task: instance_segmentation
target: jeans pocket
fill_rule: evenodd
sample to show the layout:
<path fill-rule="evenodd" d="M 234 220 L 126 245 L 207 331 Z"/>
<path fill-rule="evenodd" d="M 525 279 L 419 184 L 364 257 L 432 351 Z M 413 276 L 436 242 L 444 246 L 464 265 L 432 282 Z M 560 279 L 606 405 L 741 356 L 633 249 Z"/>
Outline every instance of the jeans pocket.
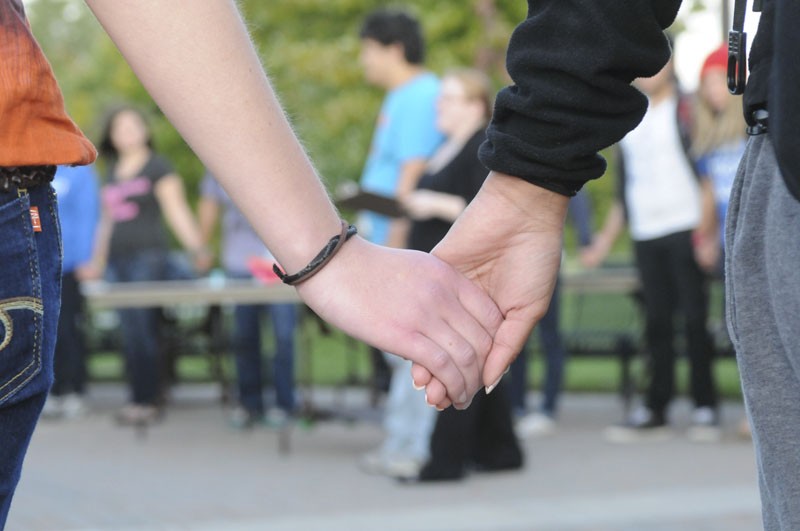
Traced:
<path fill-rule="evenodd" d="M 0 194 L 0 291 L 0 405 L 8 401 L 41 371 L 42 365 L 43 326 L 44 309 L 36 248 L 31 220 L 30 203 L 27 195 Z"/>

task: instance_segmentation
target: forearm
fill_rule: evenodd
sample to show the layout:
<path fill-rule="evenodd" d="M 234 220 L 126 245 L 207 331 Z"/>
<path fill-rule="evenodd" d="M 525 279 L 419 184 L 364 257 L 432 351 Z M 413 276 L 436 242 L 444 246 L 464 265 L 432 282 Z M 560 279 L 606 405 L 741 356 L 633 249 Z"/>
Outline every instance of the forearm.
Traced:
<path fill-rule="evenodd" d="M 419 180 L 425 170 L 427 162 L 423 159 L 411 159 L 403 163 L 400 170 L 400 174 L 396 191 L 396 196 L 401 199 L 416 189 Z"/>
<path fill-rule="evenodd" d="M 601 251 L 604 257 L 607 256 L 623 229 L 625 225 L 625 217 L 623 207 L 619 202 L 615 202 L 612 206 L 608 214 L 601 230 L 597 235 L 595 239 L 595 244 Z"/>
<path fill-rule="evenodd" d="M 435 208 L 436 212 L 434 216 L 446 221 L 451 222 L 456 220 L 466 207 L 466 202 L 463 197 L 451 194 L 439 193 L 441 194 L 437 194 Z"/>
<path fill-rule="evenodd" d="M 214 200 L 203 196 L 198 203 L 198 218 L 201 236 L 205 245 L 209 244 L 212 238 L 219 214 L 219 204 Z"/>
<path fill-rule="evenodd" d="M 295 136 L 266 77 L 233 1 L 198 2 L 194 0 L 174 0 L 167 2 L 152 0 L 86 0 L 89 5 L 162 110 L 230 195 L 286 270 L 300 270 L 340 228 L 339 216 Z"/>
<path fill-rule="evenodd" d="M 701 220 L 697 230 L 704 237 L 715 237 L 718 230 L 718 222 L 712 182 L 705 178 L 701 181 Z"/>

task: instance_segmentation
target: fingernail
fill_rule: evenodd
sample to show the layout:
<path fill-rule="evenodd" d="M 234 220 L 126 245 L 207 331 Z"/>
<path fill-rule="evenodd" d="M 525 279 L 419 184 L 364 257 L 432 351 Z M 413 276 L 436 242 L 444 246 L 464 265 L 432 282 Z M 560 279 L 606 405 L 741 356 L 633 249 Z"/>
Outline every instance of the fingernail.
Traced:
<path fill-rule="evenodd" d="M 435 409 L 440 412 L 444 411 L 444 408 L 440 408 L 439 406 L 435 406 Z"/>
<path fill-rule="evenodd" d="M 457 409 L 461 410 L 465 410 L 469 408 L 472 402 L 471 399 L 469 402 L 463 403 L 458 405 Z"/>
<path fill-rule="evenodd" d="M 415 390 L 419 391 L 424 390 L 426 386 L 418 386 L 416 383 L 412 382 L 412 385 Z"/>
<path fill-rule="evenodd" d="M 466 392 L 463 392 L 460 396 L 457 402 L 457 403 L 462 404 L 468 401 L 470 399 L 469 398 Z"/>
<path fill-rule="evenodd" d="M 502 376 L 496 380 L 495 383 L 487 387 L 486 388 L 485 393 L 486 391 L 486 395 L 489 395 L 497 386 L 502 378 Z"/>

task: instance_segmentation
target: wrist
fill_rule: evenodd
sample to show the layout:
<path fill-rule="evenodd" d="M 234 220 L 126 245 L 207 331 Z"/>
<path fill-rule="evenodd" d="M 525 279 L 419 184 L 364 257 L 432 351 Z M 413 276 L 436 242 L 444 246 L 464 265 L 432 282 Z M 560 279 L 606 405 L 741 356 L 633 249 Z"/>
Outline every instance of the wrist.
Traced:
<path fill-rule="evenodd" d="M 558 230 L 562 230 L 570 198 L 563 195 L 530 183 L 516 177 L 496 172 L 491 172 L 484 183 L 482 191 L 495 196 L 510 208 L 514 217 L 519 216 L 538 226 L 550 226 Z"/>
<path fill-rule="evenodd" d="M 356 227 L 347 223 L 346 221 L 340 221 L 340 232 L 329 239 L 325 245 L 304 268 L 294 273 L 291 273 L 284 270 L 277 264 L 273 264 L 273 270 L 282 281 L 286 284 L 293 285 L 297 285 L 311 278 L 323 269 L 335 256 L 349 239 L 357 233 Z"/>

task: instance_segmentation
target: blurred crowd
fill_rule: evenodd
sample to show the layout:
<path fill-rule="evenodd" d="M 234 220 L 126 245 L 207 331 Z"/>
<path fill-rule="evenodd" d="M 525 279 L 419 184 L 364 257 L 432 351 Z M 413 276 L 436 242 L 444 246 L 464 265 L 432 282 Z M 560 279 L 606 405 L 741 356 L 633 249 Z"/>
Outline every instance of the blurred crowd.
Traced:
<path fill-rule="evenodd" d="M 714 374 L 715 345 L 708 328 L 710 283 L 723 275 L 721 250 L 728 196 L 745 141 L 741 102 L 726 91 L 727 52 L 724 45 L 705 58 L 696 94 L 682 92 L 671 61 L 658 75 L 634 82 L 651 102 L 642 123 L 615 147 L 618 193 L 599 230 L 593 231 L 590 195 L 584 190 L 571 201 L 570 215 L 583 268 L 598 268 L 614 250 L 617 238 L 628 229 L 639 286 L 647 368 L 641 403 L 621 424 L 609 427 L 605 434 L 609 441 L 625 443 L 671 436 L 669 406 L 675 395 L 675 360 L 684 353 L 690 365 L 689 392 L 694 405 L 688 437 L 697 442 L 715 442 L 722 436 L 719 400 Z M 210 173 L 201 180 L 197 212 L 192 212 L 182 180 L 167 157 L 155 147 L 146 113 L 128 105 L 110 111 L 98 144 L 105 171 L 98 177 L 92 167 L 59 167 L 55 180 L 63 235 L 63 298 L 55 360 L 55 384 L 45 407 L 44 418 L 72 419 L 86 413 L 89 314 L 80 287 L 82 282 L 103 279 L 109 283 L 165 280 L 207 275 L 217 265 L 227 278 L 252 279 L 257 265 L 271 261 L 271 254 Z M 362 190 L 395 199 L 404 215 L 393 218 L 367 209 L 358 215 L 358 231 L 374 243 L 431 252 L 478 192 L 488 173 L 476 156 L 492 112 L 494 88 L 483 72 L 457 65 L 439 76 L 425 68 L 425 42 L 418 20 L 401 10 L 379 10 L 367 15 L 362 26 L 360 60 L 367 82 L 386 91 L 359 186 Z M 559 320 L 558 284 L 550 308 L 536 328 L 544 358 L 540 401 L 529 405 L 529 349 L 524 350 L 492 393 L 478 393 L 468 409 L 436 411 L 412 385 L 411 363 L 387 352 L 371 351 L 372 369 L 385 386 L 383 443 L 359 461 L 365 472 L 418 481 L 459 480 L 473 471 L 513 470 L 524 466 L 521 438 L 551 435 L 559 430 L 559 401 L 568 355 Z M 233 429 L 246 430 L 261 426 L 284 427 L 300 415 L 295 386 L 295 346 L 299 316 L 296 304 L 236 305 L 228 337 L 236 368 L 236 400 L 227 420 Z M 119 309 L 120 343 L 130 400 L 114 417 L 122 425 L 145 425 L 160 420 L 166 408 L 164 321 L 159 308 Z M 172 260 L 176 241 L 194 270 Z M 268 321 L 272 329 L 273 348 L 264 348 L 261 335 Z"/>

